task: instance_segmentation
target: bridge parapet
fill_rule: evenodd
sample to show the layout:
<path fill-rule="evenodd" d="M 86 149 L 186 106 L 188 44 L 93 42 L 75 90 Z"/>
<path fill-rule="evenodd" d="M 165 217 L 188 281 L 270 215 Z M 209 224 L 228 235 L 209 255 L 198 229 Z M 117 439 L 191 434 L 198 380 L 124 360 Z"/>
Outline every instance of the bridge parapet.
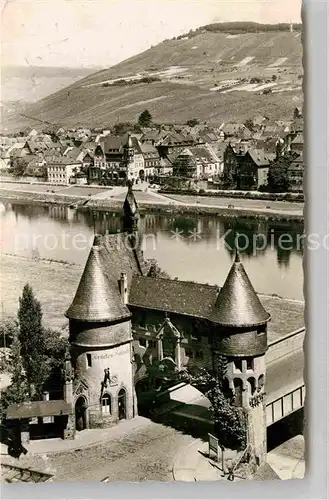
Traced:
<path fill-rule="evenodd" d="M 302 327 L 281 337 L 278 339 L 269 343 L 268 350 L 266 354 L 266 363 L 268 364 L 278 359 L 302 348 L 304 343 L 305 335 L 305 327 Z"/>
<path fill-rule="evenodd" d="M 300 409 L 304 406 L 305 392 L 305 385 L 301 383 L 301 385 L 289 392 L 274 400 L 267 403 L 266 406 L 266 413 L 267 427 L 296 411 Z"/>

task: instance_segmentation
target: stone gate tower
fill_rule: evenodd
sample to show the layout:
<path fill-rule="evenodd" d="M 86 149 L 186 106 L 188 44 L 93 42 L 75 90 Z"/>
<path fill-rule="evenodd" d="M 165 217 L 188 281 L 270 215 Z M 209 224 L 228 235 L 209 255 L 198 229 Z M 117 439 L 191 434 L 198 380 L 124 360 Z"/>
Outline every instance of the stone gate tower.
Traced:
<path fill-rule="evenodd" d="M 237 253 L 233 264 L 225 282 L 218 295 L 211 317 L 215 327 L 214 344 L 214 369 L 218 368 L 219 360 L 225 359 L 225 372 L 221 375 L 234 396 L 234 404 L 244 409 L 247 416 L 247 425 L 248 441 L 257 465 L 263 465 L 266 461 L 266 408 L 264 398 L 264 390 L 266 370 L 265 359 L 265 354 L 267 350 L 267 323 L 270 318 L 269 313 L 265 311 L 249 279 Z"/>
<path fill-rule="evenodd" d="M 116 423 L 119 419 L 128 419 L 134 417 L 134 396 L 132 362 L 132 351 L 131 314 L 126 305 L 127 289 L 127 276 L 123 273 L 119 282 L 105 274 L 106 270 L 106 265 L 102 257 L 101 241 L 96 236 L 74 299 L 66 314 L 69 319 L 70 338 L 72 362 L 74 369 L 74 400 L 77 430 L 87 427 L 106 427 Z"/>

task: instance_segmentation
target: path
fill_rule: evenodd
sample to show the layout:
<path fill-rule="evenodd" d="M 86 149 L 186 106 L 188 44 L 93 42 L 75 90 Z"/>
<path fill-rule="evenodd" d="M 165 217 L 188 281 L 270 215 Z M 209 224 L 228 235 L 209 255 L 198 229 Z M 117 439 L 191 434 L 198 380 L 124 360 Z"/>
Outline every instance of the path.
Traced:
<path fill-rule="evenodd" d="M 109 481 L 173 481 L 172 470 L 175 458 L 179 450 L 183 449 L 192 442 L 193 438 L 172 428 L 143 419 L 143 422 L 123 433 L 120 428 L 123 424 L 111 429 L 100 431 L 98 435 L 103 435 L 102 442 L 78 449 L 58 452 L 59 453 L 47 453 L 46 448 L 44 453 L 40 455 L 28 455 L 21 457 L 17 464 L 37 470 L 54 474 L 56 481 L 101 481 L 105 479 Z M 4 457 L 4 462 L 9 460 Z"/>

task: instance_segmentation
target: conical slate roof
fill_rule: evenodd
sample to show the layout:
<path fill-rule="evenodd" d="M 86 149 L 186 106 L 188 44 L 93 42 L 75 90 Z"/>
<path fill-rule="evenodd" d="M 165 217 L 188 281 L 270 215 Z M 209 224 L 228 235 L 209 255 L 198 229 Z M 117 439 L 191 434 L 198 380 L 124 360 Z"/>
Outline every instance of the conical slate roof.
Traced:
<path fill-rule="evenodd" d="M 126 148 L 130 148 L 130 149 L 134 147 L 133 144 L 132 138 L 130 133 L 128 133 L 127 140 L 125 146 Z"/>
<path fill-rule="evenodd" d="M 89 322 L 99 322 L 112 321 L 131 316 L 129 311 L 122 301 L 119 292 L 114 283 L 111 284 L 103 272 L 99 246 L 94 245 L 91 250 L 80 281 L 76 294 L 72 303 L 65 315 L 70 319 L 72 319 Z"/>
<path fill-rule="evenodd" d="M 219 293 L 213 310 L 210 317 L 213 322 L 223 326 L 236 327 L 251 327 L 263 324 L 270 319 L 270 314 L 265 310 L 258 297 L 240 260 L 238 252 L 225 282 Z"/>

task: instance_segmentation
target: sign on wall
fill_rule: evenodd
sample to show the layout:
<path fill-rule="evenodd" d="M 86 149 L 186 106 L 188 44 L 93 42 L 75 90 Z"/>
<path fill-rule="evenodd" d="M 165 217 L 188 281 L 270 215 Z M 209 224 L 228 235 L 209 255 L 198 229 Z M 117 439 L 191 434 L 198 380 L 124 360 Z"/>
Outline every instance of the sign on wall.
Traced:
<path fill-rule="evenodd" d="M 209 457 L 211 456 L 211 452 L 215 453 L 217 463 L 219 460 L 219 450 L 220 448 L 219 443 L 217 438 L 209 433 L 208 435 L 209 445 Z"/>

